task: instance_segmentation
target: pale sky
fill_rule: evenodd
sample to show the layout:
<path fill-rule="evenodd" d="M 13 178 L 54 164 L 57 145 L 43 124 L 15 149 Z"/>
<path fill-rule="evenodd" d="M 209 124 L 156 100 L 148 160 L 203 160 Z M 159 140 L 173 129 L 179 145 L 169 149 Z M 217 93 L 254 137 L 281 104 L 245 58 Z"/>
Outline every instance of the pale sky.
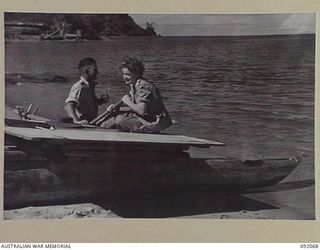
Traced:
<path fill-rule="evenodd" d="M 302 34 L 315 33 L 316 14 L 309 13 L 307 14 L 130 14 L 137 24 L 144 28 L 146 27 L 146 22 L 153 22 L 155 30 L 157 33 L 163 36 L 218 36 L 241 35 L 261 35 L 284 34 Z"/>

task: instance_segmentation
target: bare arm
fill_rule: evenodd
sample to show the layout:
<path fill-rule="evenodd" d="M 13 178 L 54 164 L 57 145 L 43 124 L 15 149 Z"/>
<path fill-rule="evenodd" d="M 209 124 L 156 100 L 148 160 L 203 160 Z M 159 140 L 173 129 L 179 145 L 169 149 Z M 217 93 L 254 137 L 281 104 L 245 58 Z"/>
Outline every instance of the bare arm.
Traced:
<path fill-rule="evenodd" d="M 74 102 L 68 102 L 67 104 L 66 102 L 65 109 L 69 117 L 71 117 L 73 119 L 73 123 L 85 125 L 87 125 L 90 123 L 86 120 L 81 120 L 76 113 L 76 109 L 75 104 Z"/>
<path fill-rule="evenodd" d="M 147 112 L 147 107 L 146 103 L 142 102 L 137 103 L 133 103 L 130 99 L 128 95 L 125 95 L 122 99 L 123 102 L 132 110 L 138 114 L 142 116 L 146 114 Z"/>

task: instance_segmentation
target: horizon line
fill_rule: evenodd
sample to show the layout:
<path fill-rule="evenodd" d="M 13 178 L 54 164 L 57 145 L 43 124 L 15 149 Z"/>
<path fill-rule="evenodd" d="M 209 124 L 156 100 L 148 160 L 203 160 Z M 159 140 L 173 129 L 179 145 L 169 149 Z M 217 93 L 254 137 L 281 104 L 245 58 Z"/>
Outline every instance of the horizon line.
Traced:
<path fill-rule="evenodd" d="M 294 34 L 296 33 L 288 34 L 248 34 L 230 35 L 164 35 L 158 34 L 157 38 L 158 37 L 239 37 L 256 36 L 291 36 L 308 35 L 316 35 L 316 33 L 312 32 L 314 33 L 300 33 Z"/>

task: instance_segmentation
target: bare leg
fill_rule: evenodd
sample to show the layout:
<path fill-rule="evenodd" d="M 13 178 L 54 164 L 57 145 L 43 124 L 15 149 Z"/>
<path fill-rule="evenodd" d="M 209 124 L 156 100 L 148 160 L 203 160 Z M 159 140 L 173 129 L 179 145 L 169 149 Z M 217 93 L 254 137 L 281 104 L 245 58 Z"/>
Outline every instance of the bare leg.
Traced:
<path fill-rule="evenodd" d="M 114 128 L 116 127 L 115 118 L 116 117 L 112 117 L 102 123 L 100 126 L 101 127 L 106 128 L 110 128 L 108 129 Z"/>
<path fill-rule="evenodd" d="M 138 118 L 139 117 L 133 116 L 122 116 L 121 119 L 117 120 L 117 129 L 118 127 L 119 131 L 126 132 L 138 132 L 140 128 L 143 124 L 141 122 Z"/>

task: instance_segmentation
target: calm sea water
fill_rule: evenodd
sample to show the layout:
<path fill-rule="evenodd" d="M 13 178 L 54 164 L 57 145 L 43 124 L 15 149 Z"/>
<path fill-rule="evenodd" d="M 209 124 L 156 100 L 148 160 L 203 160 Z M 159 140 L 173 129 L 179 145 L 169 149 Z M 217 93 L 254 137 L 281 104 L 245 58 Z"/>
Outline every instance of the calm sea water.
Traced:
<path fill-rule="evenodd" d="M 40 115 L 55 118 L 64 116 L 63 103 L 72 85 L 78 78 L 77 63 L 82 57 L 91 56 L 97 60 L 100 73 L 97 89 L 98 96 L 106 90 L 111 97 L 111 101 L 116 101 L 127 91 L 120 78 L 119 61 L 127 56 L 137 57 L 145 63 L 146 70 L 145 77 L 157 85 L 161 91 L 166 105 L 173 117 L 179 123 L 167 131 L 171 132 L 225 142 L 227 147 L 205 150 L 193 150 L 191 154 L 206 156 L 224 156 L 239 157 L 243 159 L 251 158 L 275 158 L 302 155 L 303 163 L 287 180 L 297 180 L 314 178 L 314 142 L 315 38 L 312 34 L 303 36 L 233 37 L 172 37 L 150 38 L 120 38 L 102 41 L 64 42 L 30 42 L 6 43 L 5 48 L 6 94 L 6 103 L 13 106 L 27 101 L 40 106 Z M 65 83 L 48 83 L 46 79 L 56 75 L 68 77 L 69 81 Z"/>

